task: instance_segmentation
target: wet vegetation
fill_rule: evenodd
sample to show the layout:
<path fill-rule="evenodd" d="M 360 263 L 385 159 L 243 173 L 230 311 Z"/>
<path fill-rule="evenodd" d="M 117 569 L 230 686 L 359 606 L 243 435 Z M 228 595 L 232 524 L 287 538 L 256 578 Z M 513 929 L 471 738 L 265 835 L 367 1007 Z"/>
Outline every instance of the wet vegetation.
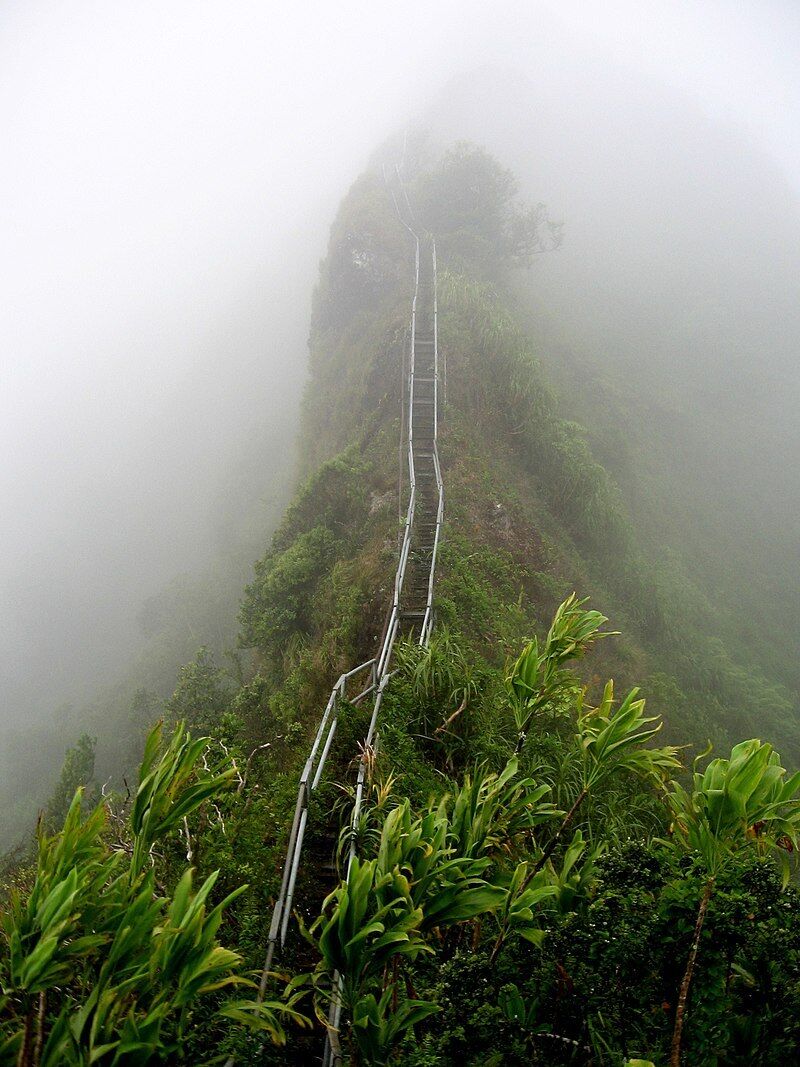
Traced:
<path fill-rule="evenodd" d="M 301 767 L 337 674 L 374 654 L 392 585 L 398 537 L 398 451 L 411 252 L 376 165 L 353 186 L 335 221 L 313 305 L 308 388 L 301 436 L 303 480 L 241 598 L 239 649 L 199 649 L 165 702 L 140 689 L 126 717 L 108 783 L 90 736 L 79 737 L 31 841 L 5 859 L 0 974 L 0 1056 L 17 1065 L 173 1062 L 309 1063 L 321 1052 L 335 975 L 341 979 L 342 1020 L 330 1040 L 349 1064 L 390 1064 L 737 1064 L 788 1062 L 800 1044 L 800 910 L 793 865 L 800 829 L 800 779 L 785 769 L 800 752 L 788 694 L 739 660 L 725 641 L 726 623 L 676 566 L 651 556 L 620 486 L 592 451 L 585 429 L 566 418 L 519 312 L 518 273 L 559 247 L 562 226 L 519 200 L 515 178 L 487 153 L 467 144 L 437 154 L 422 138 L 407 146 L 409 197 L 440 242 L 440 340 L 447 359 L 447 402 L 440 448 L 447 486 L 446 530 L 436 591 L 437 626 L 429 647 L 400 644 L 375 752 L 361 749 L 369 710 L 345 705 L 321 789 L 315 793 L 288 944 L 258 997 L 264 953 Z M 354 766 L 368 765 L 369 798 L 356 831 L 357 860 L 346 864 Z"/>

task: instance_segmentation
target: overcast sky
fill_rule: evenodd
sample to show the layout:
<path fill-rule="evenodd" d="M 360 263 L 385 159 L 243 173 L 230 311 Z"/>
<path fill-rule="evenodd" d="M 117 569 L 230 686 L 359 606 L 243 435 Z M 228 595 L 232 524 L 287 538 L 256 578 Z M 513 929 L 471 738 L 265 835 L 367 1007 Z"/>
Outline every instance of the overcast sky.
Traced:
<path fill-rule="evenodd" d="M 416 113 L 448 79 L 487 61 L 530 70 L 540 56 L 562 47 L 646 73 L 692 99 L 703 110 L 744 130 L 800 191 L 800 6 L 789 2 L 527 2 L 490 4 L 468 0 L 409 3 L 119 2 L 6 3 L 0 7 L 0 525 L 0 679 L 34 671 L 36 665 L 87 652 L 69 644 L 63 621 L 78 613 L 83 627 L 97 626 L 97 654 L 115 615 L 134 616 L 141 596 L 177 570 L 202 560 L 211 547 L 204 525 L 214 484 L 241 445 L 242 428 L 296 403 L 302 373 L 311 285 L 335 206 L 378 142 Z"/>

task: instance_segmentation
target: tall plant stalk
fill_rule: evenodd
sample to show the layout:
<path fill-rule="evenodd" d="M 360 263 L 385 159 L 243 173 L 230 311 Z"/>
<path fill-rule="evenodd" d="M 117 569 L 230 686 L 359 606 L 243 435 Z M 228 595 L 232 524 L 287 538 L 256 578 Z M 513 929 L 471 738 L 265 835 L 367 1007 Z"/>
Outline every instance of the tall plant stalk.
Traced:
<path fill-rule="evenodd" d="M 716 879 L 731 857 L 744 849 L 756 848 L 761 857 L 773 852 L 784 861 L 784 879 L 788 882 L 788 853 L 796 851 L 800 829 L 800 773 L 788 777 L 771 745 L 752 739 L 734 746 L 729 759 L 716 758 L 701 774 L 695 769 L 691 793 L 674 781 L 668 799 L 673 817 L 672 846 L 699 857 L 707 871 L 707 879 L 699 902 L 694 932 L 677 1000 L 670 1054 L 670 1067 L 680 1067 L 683 1034 L 689 995 L 697 961 L 703 928 Z"/>
<path fill-rule="evenodd" d="M 678 997 L 671 1044 L 670 1059 L 670 1067 L 680 1067 L 682 1032 L 689 992 L 699 949 L 701 937 L 709 903 L 712 895 L 716 878 L 712 877 L 706 881 L 698 909 L 692 942 Z"/>

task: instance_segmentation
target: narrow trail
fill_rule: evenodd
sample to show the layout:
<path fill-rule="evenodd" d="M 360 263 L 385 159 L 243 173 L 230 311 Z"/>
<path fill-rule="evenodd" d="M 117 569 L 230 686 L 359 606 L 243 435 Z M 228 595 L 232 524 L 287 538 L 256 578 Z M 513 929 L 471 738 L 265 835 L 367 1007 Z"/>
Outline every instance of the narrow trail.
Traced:
<path fill-rule="evenodd" d="M 392 598 L 378 655 L 341 675 L 332 690 L 300 777 L 296 805 L 283 867 L 281 887 L 272 916 L 259 996 L 264 997 L 275 956 L 285 945 L 308 823 L 310 799 L 319 785 L 335 738 L 342 701 L 357 705 L 370 699 L 373 707 L 362 755 L 374 750 L 378 742 L 382 701 L 392 675 L 392 656 L 397 637 L 413 637 L 421 646 L 428 643 L 434 623 L 433 593 L 444 510 L 444 490 L 438 452 L 439 421 L 443 398 L 439 371 L 436 247 L 434 237 L 418 228 L 398 166 L 384 170 L 384 179 L 398 216 L 414 243 L 414 292 L 409 335 L 408 372 L 404 387 L 404 417 L 401 429 L 407 457 L 407 507 L 400 544 Z M 350 830 L 357 828 L 363 803 L 367 765 L 363 757 L 359 766 Z M 339 1061 L 327 1044 L 322 1063 L 327 1067 Z M 356 834 L 351 832 L 350 861 L 355 854 Z M 335 1007 L 330 1022 L 338 1026 L 339 1014 Z M 313 859 L 320 864 L 320 856 L 307 854 L 306 862 Z M 329 877 L 333 869 L 326 864 L 322 874 Z"/>

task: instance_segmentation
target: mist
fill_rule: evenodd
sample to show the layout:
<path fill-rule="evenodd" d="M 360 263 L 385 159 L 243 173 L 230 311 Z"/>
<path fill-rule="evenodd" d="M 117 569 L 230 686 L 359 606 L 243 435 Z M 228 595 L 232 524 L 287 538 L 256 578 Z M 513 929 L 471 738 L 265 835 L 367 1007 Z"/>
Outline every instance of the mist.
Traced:
<path fill-rule="evenodd" d="M 147 640 L 141 611 L 175 577 L 219 569 L 242 580 L 278 520 L 295 468 L 293 444 L 305 374 L 310 297 L 336 205 L 379 143 L 399 130 L 424 127 L 443 145 L 460 138 L 483 144 L 517 173 L 524 195 L 543 202 L 566 224 L 564 248 L 536 265 L 522 288 L 531 298 L 531 320 L 561 391 L 568 393 L 570 369 L 599 366 L 617 376 L 621 406 L 647 392 L 662 403 L 656 433 L 683 441 L 659 476 L 671 507 L 690 512 L 703 485 L 722 486 L 715 554 L 727 597 L 736 604 L 738 561 L 742 598 L 773 590 L 776 614 L 796 601 L 798 491 L 800 152 L 800 15 L 794 5 L 615 3 L 590 14 L 583 4 L 445 3 L 301 5 L 276 11 L 257 3 L 5 5 L 0 20 L 0 130 L 6 158 L 0 177 L 0 730 L 6 760 L 24 764 L 24 737 L 45 728 L 59 751 L 74 741 L 79 718 L 61 714 L 64 705 L 91 701 L 130 665 Z M 662 540 L 676 547 L 680 531 L 665 518 Z"/>
<path fill-rule="evenodd" d="M 682 567 L 712 600 L 738 619 L 730 631 L 741 659 L 768 669 L 797 693 L 799 682 L 793 630 L 784 624 L 800 610 L 800 496 L 798 403 L 800 399 L 800 204 L 795 177 L 764 146 L 749 139 L 743 126 L 711 117 L 689 93 L 676 91 L 643 72 L 611 68 L 599 58 L 572 59 L 562 53 L 542 60 L 530 75 L 513 75 L 490 66 L 453 81 L 432 106 L 428 125 L 445 144 L 470 134 L 517 173 L 524 195 L 546 201 L 553 217 L 567 220 L 566 247 L 542 259 L 519 284 L 523 315 L 566 411 L 585 427 L 595 453 L 625 488 L 628 503 L 655 557 L 677 552 Z M 594 429 L 611 411 L 617 419 L 613 433 Z"/>
<path fill-rule="evenodd" d="M 110 679 L 137 639 L 137 608 L 168 579 L 206 564 L 218 547 L 219 497 L 247 447 L 270 441 L 253 493 L 265 492 L 276 468 L 290 463 L 293 422 L 303 378 L 311 291 L 332 211 L 384 127 L 384 101 L 360 106 L 358 131 L 349 114 L 358 89 L 355 67 L 330 100 L 327 79 L 348 54 L 343 40 L 335 60 L 322 41 L 309 53 L 300 21 L 280 26 L 245 4 L 231 18 L 213 5 L 81 7 L 67 14 L 53 5 L 32 10 L 21 5 L 5 9 L 2 37 L 2 124 L 13 163 L 2 176 L 3 288 L 0 443 L 3 455 L 1 655 L 5 714 L 49 715 L 49 701 L 73 699 L 89 684 Z"/>

